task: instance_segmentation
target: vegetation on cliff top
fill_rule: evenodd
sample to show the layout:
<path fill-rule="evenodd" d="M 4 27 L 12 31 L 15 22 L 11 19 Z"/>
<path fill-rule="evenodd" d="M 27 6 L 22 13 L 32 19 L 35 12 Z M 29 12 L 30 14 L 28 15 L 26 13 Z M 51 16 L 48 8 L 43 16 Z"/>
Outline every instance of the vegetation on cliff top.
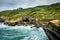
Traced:
<path fill-rule="evenodd" d="M 60 3 L 57 3 L 49 5 L 38 6 L 30 8 L 25 8 L 27 9 L 20 8 L 12 10 L 8 10 L 0 12 L 0 17 L 4 16 L 5 17 L 10 20 L 15 20 L 19 18 L 29 16 L 39 19 L 43 20 L 44 19 L 60 19 Z"/>

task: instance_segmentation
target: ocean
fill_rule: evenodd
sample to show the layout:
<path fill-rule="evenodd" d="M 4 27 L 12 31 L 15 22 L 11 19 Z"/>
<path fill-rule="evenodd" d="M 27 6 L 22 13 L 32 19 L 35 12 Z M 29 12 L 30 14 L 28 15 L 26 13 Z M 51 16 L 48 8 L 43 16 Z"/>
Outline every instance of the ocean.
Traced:
<path fill-rule="evenodd" d="M 32 25 L 28 26 L 11 26 L 5 25 L 2 23 L 0 23 L 0 40 L 49 40 L 47 36 L 42 27 L 38 28 L 29 28 L 32 27 Z"/>

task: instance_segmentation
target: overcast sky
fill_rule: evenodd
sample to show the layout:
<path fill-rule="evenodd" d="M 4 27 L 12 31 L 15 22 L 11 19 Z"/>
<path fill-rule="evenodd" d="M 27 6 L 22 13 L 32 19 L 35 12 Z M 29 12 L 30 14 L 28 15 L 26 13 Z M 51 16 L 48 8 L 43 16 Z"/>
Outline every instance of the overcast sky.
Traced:
<path fill-rule="evenodd" d="M 0 11 L 4 10 L 15 9 L 21 7 L 21 8 L 25 8 L 32 7 L 40 5 L 48 5 L 54 3 L 60 2 L 60 0 L 0 0 Z"/>

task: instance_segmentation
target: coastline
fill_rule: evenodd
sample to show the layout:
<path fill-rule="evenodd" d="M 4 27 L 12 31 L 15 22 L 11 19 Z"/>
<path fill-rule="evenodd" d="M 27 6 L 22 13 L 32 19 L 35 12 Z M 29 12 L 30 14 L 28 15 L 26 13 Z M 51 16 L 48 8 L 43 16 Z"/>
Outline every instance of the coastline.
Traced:
<path fill-rule="evenodd" d="M 37 22 L 35 21 L 35 24 L 33 26 L 27 27 L 26 28 L 31 28 L 31 27 L 35 27 L 36 28 L 42 27 L 44 30 L 49 39 L 49 40 L 54 40 L 57 39 L 58 40 L 60 38 L 59 34 L 60 35 L 60 26 L 57 25 L 55 25 L 57 23 L 58 24 L 60 22 L 60 20 L 52 20 L 52 21 L 48 21 L 47 23 L 46 21 L 40 21 L 41 23 L 37 25 L 37 24 L 36 24 Z M 12 27 L 14 26 L 15 27 L 16 25 L 15 25 L 15 21 L 13 22 L 12 20 L 10 25 L 10 21 L 9 24 L 8 23 L 4 25 L 7 25 Z M 26 23 L 26 24 L 23 24 L 25 21 L 23 21 L 22 26 L 28 26 L 32 24 L 28 24 Z M 18 25 L 20 28 L 21 24 L 20 25 Z M 57 38 L 54 37 L 55 35 Z M 14 25 L 11 25 L 13 23 Z M 53 33 L 53 35 L 51 33 Z M 41 25 L 41 24 L 43 24 Z M 27 21 L 26 21 L 27 22 Z M 4 22 L 3 22 L 4 23 Z M 27 25 L 26 25 L 27 24 Z"/>

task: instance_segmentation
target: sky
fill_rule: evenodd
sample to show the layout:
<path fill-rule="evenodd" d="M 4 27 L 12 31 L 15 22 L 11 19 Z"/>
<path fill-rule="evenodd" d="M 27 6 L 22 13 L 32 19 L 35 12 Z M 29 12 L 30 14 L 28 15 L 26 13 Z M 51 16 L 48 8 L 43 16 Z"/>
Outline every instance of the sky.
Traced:
<path fill-rule="evenodd" d="M 47 5 L 55 3 L 60 2 L 60 0 L 0 0 L 0 11 L 13 9 L 22 8 L 27 8 L 36 6 L 41 5 Z"/>

